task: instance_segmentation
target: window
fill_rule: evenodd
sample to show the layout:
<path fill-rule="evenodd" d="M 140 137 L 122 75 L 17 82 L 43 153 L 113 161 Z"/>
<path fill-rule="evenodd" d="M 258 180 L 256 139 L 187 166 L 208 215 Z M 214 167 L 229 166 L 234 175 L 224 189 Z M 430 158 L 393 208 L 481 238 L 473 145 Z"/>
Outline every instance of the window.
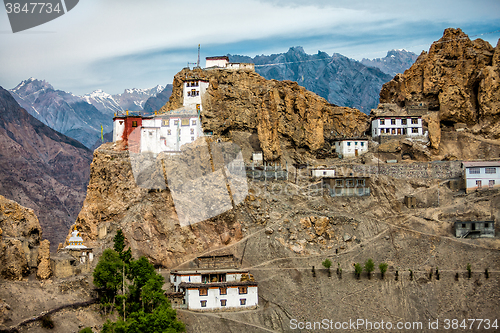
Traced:
<path fill-rule="evenodd" d="M 359 144 L 363 147 L 364 146 L 364 142 L 362 142 Z"/>
<path fill-rule="evenodd" d="M 480 174 L 480 168 L 470 168 L 469 170 L 469 174 Z"/>
<path fill-rule="evenodd" d="M 191 137 L 191 141 L 194 141 L 195 138 L 193 137 Z"/>
<path fill-rule="evenodd" d="M 194 134 L 194 130 L 192 127 L 190 130 L 190 134 Z"/>
<path fill-rule="evenodd" d="M 418 118 L 412 118 L 411 120 L 411 124 L 418 124 Z"/>
<path fill-rule="evenodd" d="M 357 186 L 365 186 L 365 180 L 363 179 L 358 179 L 357 182 Z"/>
<path fill-rule="evenodd" d="M 391 125 L 395 125 L 396 123 L 396 119 L 391 119 Z"/>
<path fill-rule="evenodd" d="M 401 121 L 402 125 L 407 125 L 407 119 L 402 119 Z"/>
<path fill-rule="evenodd" d="M 206 300 L 202 300 L 200 301 L 201 303 L 201 307 L 206 307 L 207 300 L 206 302 Z"/>
<path fill-rule="evenodd" d="M 174 276 L 174 282 L 178 281 L 177 280 L 177 276 Z"/>
<path fill-rule="evenodd" d="M 240 299 L 240 305 L 246 305 L 246 299 Z"/>
<path fill-rule="evenodd" d="M 380 125 L 385 125 L 385 119 L 380 119 Z"/>
<path fill-rule="evenodd" d="M 462 225 L 462 228 L 466 228 L 466 224 L 464 222 Z"/>
<path fill-rule="evenodd" d="M 187 96 L 191 96 L 191 92 L 189 90 L 187 93 Z"/>
<path fill-rule="evenodd" d="M 196 96 L 196 91 L 197 90 L 193 89 L 191 91 L 191 96 Z"/>
<path fill-rule="evenodd" d="M 208 289 L 206 288 L 200 288 L 199 291 L 199 296 L 207 296 L 208 294 Z"/>
<path fill-rule="evenodd" d="M 482 181 L 480 180 L 476 180 L 476 185 L 479 190 L 482 186 Z"/>
<path fill-rule="evenodd" d="M 179 122 L 179 120 L 174 120 L 174 126 L 177 126 Z"/>
<path fill-rule="evenodd" d="M 495 184 L 495 180 L 489 180 L 489 187 L 492 188 L 493 188 Z"/>
<path fill-rule="evenodd" d="M 247 287 L 245 286 L 241 286 L 243 287 L 239 287 L 239 294 L 247 294 Z"/>
<path fill-rule="evenodd" d="M 162 122 L 162 125 L 165 126 L 169 126 L 169 120 L 168 119 L 164 119 Z"/>
<path fill-rule="evenodd" d="M 418 135 L 418 128 L 412 128 L 412 133 L 417 133 Z"/>
<path fill-rule="evenodd" d="M 223 299 L 221 299 L 220 302 L 221 302 L 221 306 L 224 306 L 222 307 L 226 306 L 227 300 Z"/>
<path fill-rule="evenodd" d="M 346 187 L 354 187 L 354 179 L 347 179 L 346 182 Z"/>
<path fill-rule="evenodd" d="M 195 126 L 196 124 L 196 120 L 192 120 L 192 126 Z"/>
<path fill-rule="evenodd" d="M 343 180 L 339 179 L 337 179 L 335 185 L 337 187 L 343 187 Z"/>
<path fill-rule="evenodd" d="M 137 127 L 137 121 L 132 121 L 132 127 Z"/>
<path fill-rule="evenodd" d="M 351 144 L 351 142 L 347 142 L 347 146 L 350 146 Z"/>
<path fill-rule="evenodd" d="M 495 174 L 496 172 L 496 168 L 494 167 L 489 167 L 485 168 L 485 173 L 488 174 Z"/>
<path fill-rule="evenodd" d="M 189 119 L 185 118 L 187 119 L 181 119 L 181 126 L 189 126 Z"/>
<path fill-rule="evenodd" d="M 221 287 L 220 290 L 220 295 L 227 295 L 227 287 Z"/>

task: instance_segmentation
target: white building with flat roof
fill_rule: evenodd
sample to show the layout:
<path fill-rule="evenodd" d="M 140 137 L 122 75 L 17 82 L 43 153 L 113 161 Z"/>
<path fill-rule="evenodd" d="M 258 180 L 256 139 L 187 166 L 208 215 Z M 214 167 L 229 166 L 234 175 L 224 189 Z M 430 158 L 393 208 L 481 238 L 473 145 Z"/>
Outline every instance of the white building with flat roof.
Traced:
<path fill-rule="evenodd" d="M 464 180 L 466 193 L 482 190 L 500 188 L 500 161 L 478 161 L 476 162 L 462 162 L 463 172 L 463 178 Z"/>
<path fill-rule="evenodd" d="M 342 138 L 344 139 L 339 139 L 335 141 L 335 150 L 338 155 L 343 158 L 350 157 L 356 157 L 367 152 L 368 150 L 368 139 L 360 138 Z"/>
<path fill-rule="evenodd" d="M 411 137 L 412 136 L 422 136 L 424 135 L 423 131 L 422 120 L 420 116 L 379 116 L 372 120 L 372 137 L 377 137 L 383 135 L 402 135 Z"/>
<path fill-rule="evenodd" d="M 183 304 L 188 309 L 201 311 L 235 309 L 243 309 L 254 308 L 258 306 L 258 287 L 251 274 L 246 270 L 227 269 L 223 270 L 174 271 L 170 273 L 170 281 L 175 291 L 184 293 Z"/>

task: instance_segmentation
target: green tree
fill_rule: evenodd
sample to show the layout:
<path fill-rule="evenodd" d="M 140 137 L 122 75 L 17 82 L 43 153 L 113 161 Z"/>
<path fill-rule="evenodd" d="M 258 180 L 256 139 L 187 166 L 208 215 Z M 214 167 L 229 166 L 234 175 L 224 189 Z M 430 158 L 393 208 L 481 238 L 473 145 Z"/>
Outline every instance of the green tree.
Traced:
<path fill-rule="evenodd" d="M 367 272 L 369 280 L 371 277 L 371 272 L 373 272 L 375 266 L 373 260 L 371 259 L 369 259 L 365 262 L 364 269 Z"/>
<path fill-rule="evenodd" d="M 123 262 L 120 258 L 118 253 L 111 249 L 106 249 L 103 253 L 93 273 L 94 281 L 95 286 L 102 289 L 101 299 L 100 300 L 106 314 L 108 308 L 113 308 L 118 289 L 122 288 L 123 278 L 122 280 L 123 272 Z"/>
<path fill-rule="evenodd" d="M 327 267 L 328 273 L 329 278 L 331 275 L 330 268 L 332 265 L 332 261 L 327 258 L 322 262 L 322 264 L 326 269 Z"/>
<path fill-rule="evenodd" d="M 83 328 L 83 329 L 78 332 L 80 333 L 93 333 L 92 329 L 90 327 L 87 327 Z"/>
<path fill-rule="evenodd" d="M 113 239 L 114 243 L 114 247 L 113 245 L 114 250 L 118 253 L 122 253 L 125 247 L 125 238 L 123 233 L 121 229 L 118 229 L 116 234 Z"/>
<path fill-rule="evenodd" d="M 388 264 L 386 263 L 380 263 L 379 265 L 379 269 L 381 274 L 381 278 L 383 279 L 388 267 Z"/>
<path fill-rule="evenodd" d="M 359 279 L 362 271 L 362 266 L 358 263 L 356 263 L 354 267 L 355 267 L 355 274 L 357 279 Z"/>
<path fill-rule="evenodd" d="M 468 272 L 468 278 L 470 279 L 472 274 L 471 271 L 471 265 L 472 264 L 468 263 L 466 268 Z"/>

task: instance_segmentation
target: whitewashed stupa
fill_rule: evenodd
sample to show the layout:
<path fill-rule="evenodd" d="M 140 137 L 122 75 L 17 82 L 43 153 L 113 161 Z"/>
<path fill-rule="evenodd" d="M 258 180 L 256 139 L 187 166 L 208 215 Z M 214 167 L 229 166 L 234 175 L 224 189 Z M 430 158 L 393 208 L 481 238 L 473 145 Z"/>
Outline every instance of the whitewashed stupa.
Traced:
<path fill-rule="evenodd" d="M 86 249 L 88 248 L 84 245 L 83 244 L 83 238 L 79 235 L 79 231 L 75 228 L 71 234 L 71 236 L 68 242 L 70 244 L 64 248 L 69 250 L 73 249 L 78 250 L 82 249 Z"/>

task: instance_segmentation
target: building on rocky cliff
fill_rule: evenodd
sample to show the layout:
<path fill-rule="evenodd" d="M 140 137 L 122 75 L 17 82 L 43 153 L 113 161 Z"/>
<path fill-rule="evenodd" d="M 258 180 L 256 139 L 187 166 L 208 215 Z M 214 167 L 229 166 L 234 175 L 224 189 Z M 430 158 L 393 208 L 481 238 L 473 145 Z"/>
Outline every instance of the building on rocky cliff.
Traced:
<path fill-rule="evenodd" d="M 352 157 L 356 157 L 367 152 L 368 150 L 368 139 L 364 138 L 358 138 L 354 137 L 352 138 L 343 138 L 335 140 L 335 150 L 338 156 L 342 158 Z"/>
<path fill-rule="evenodd" d="M 392 116 L 385 115 L 381 116 L 376 116 L 372 121 L 372 138 L 378 137 L 389 136 L 389 137 L 396 136 L 415 137 L 422 136 L 427 136 L 427 133 L 423 133 L 422 119 L 421 116 L 409 116 L 405 115 L 397 116 Z"/>
<path fill-rule="evenodd" d="M 258 286 L 252 275 L 247 270 L 229 269 L 221 270 L 172 271 L 170 274 L 170 282 L 175 292 L 171 295 L 176 295 L 181 292 L 184 296 L 182 303 L 179 307 L 197 311 L 224 310 L 244 309 L 255 308 L 258 306 Z"/>
<path fill-rule="evenodd" d="M 313 178 L 330 177 L 334 177 L 335 175 L 335 171 L 333 168 L 317 167 L 319 168 L 310 169 L 312 179 Z"/>
<path fill-rule="evenodd" d="M 362 176 L 356 176 L 350 175 L 348 176 L 324 177 L 323 176 L 321 185 L 324 193 L 332 197 L 341 196 L 365 196 L 370 195 L 370 177 Z"/>
<path fill-rule="evenodd" d="M 91 264 L 93 261 L 93 249 L 88 247 L 83 244 L 83 239 L 80 235 L 79 231 L 75 228 L 71 234 L 71 236 L 68 241 L 68 245 L 58 251 L 55 255 L 51 255 L 50 260 L 50 264 L 53 275 L 58 278 L 66 278 L 85 272 L 91 272 Z"/>
<path fill-rule="evenodd" d="M 500 161 L 473 161 L 469 162 L 462 162 L 463 177 L 464 185 L 466 193 L 483 190 L 500 188 Z"/>
<path fill-rule="evenodd" d="M 495 228 L 494 221 L 457 221 L 454 223 L 455 235 L 458 238 L 482 238 L 480 237 L 495 238 Z"/>

